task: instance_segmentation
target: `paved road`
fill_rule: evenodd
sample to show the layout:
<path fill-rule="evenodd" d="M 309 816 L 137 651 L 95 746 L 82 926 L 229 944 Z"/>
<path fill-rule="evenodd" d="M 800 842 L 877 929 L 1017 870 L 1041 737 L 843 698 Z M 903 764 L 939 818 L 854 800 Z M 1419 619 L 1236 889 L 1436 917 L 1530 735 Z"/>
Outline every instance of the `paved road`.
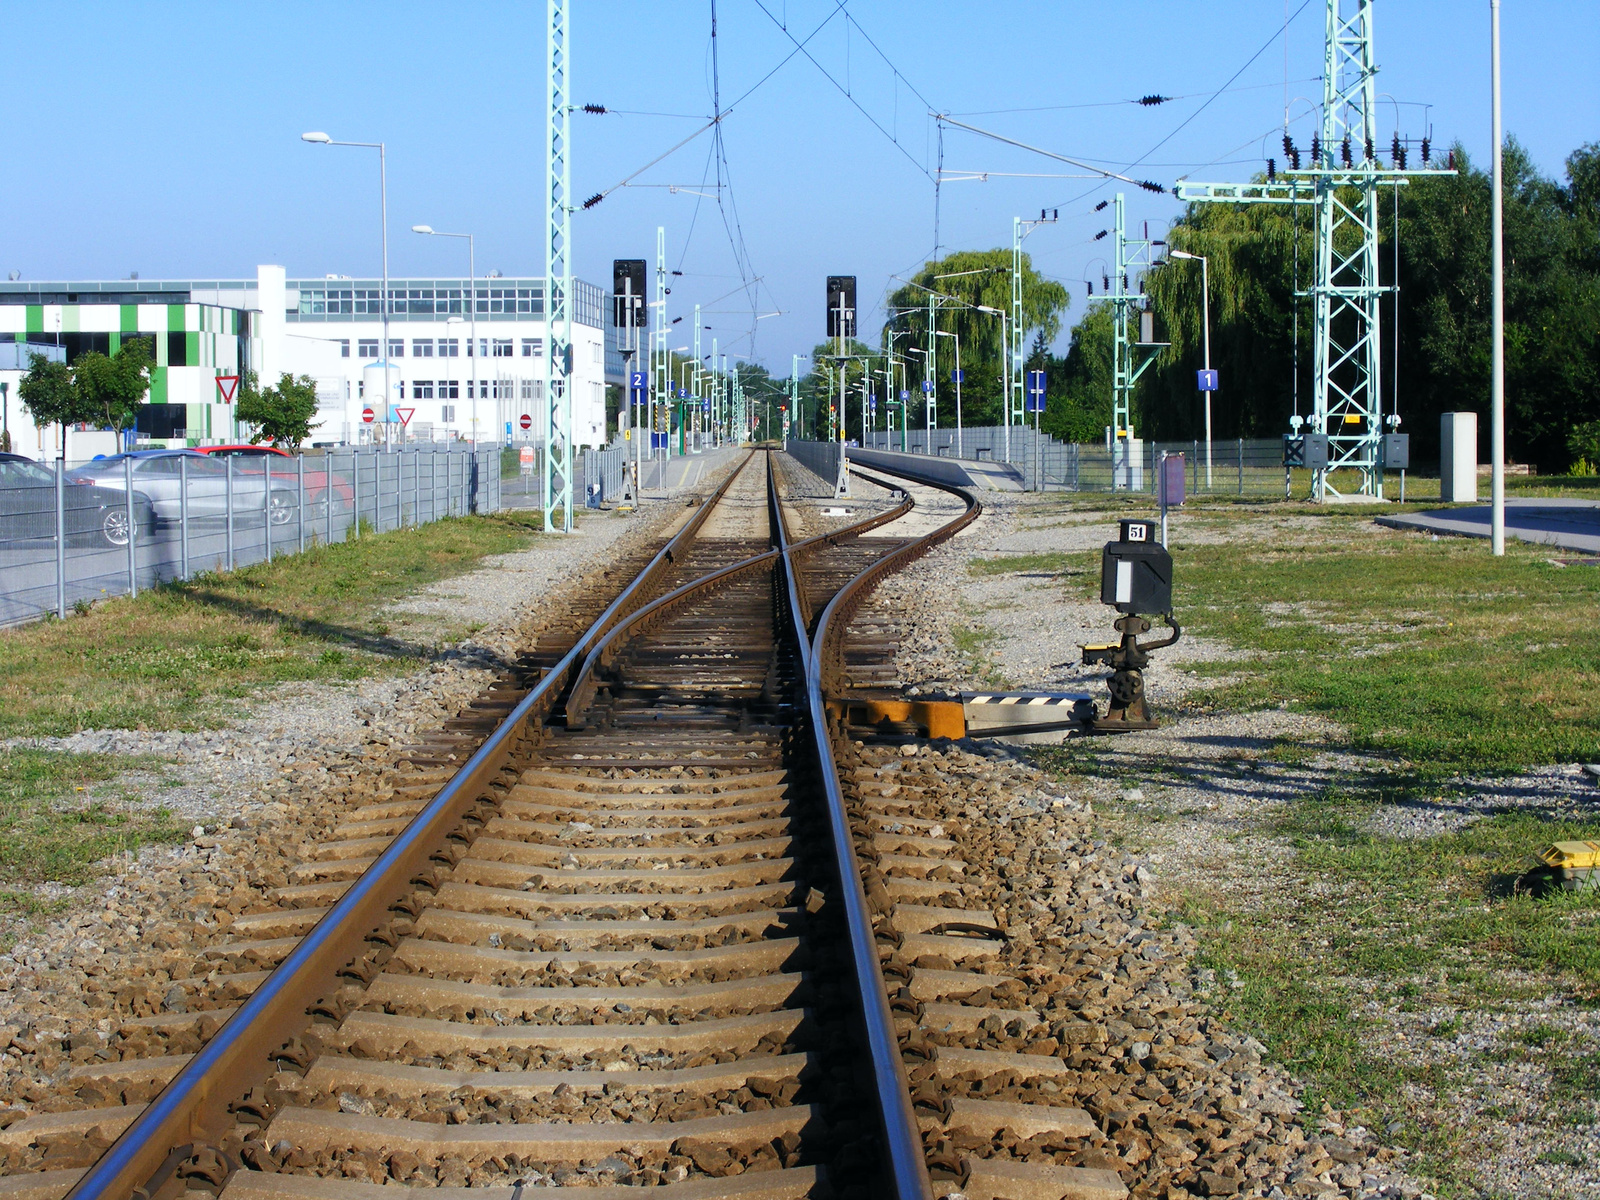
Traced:
<path fill-rule="evenodd" d="M 1592 554 L 1600 554 L 1600 500 L 1545 498 L 1541 499 L 1507 499 L 1506 504 L 1506 534 L 1524 541 Z M 1490 537 L 1491 508 L 1485 505 L 1377 517 L 1378 523 L 1389 527 L 1452 535 L 1485 538 Z"/>

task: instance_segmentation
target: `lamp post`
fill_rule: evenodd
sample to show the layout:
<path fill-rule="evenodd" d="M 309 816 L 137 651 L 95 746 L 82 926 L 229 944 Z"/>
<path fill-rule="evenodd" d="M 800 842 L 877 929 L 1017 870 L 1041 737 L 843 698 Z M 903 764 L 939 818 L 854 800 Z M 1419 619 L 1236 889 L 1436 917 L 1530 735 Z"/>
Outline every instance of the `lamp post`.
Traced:
<path fill-rule="evenodd" d="M 472 450 L 477 452 L 478 422 L 476 406 L 478 393 L 477 348 L 476 330 L 475 247 L 474 235 L 467 233 L 450 233 L 437 231 L 424 224 L 412 226 L 413 233 L 464 239 L 469 242 L 469 280 L 470 330 L 469 357 L 472 361 L 471 376 L 471 394 Z"/>
<path fill-rule="evenodd" d="M 362 148 L 374 148 L 379 151 L 382 249 L 382 291 L 381 310 L 383 345 L 384 387 L 384 419 L 386 448 L 392 448 L 390 415 L 393 405 L 390 359 L 389 319 L 391 304 L 388 266 L 387 237 L 386 143 L 370 143 L 332 140 L 326 132 L 315 131 L 303 133 L 300 140 L 313 144 Z"/>
<path fill-rule="evenodd" d="M 1169 257 L 1200 261 L 1202 265 L 1203 335 L 1203 366 L 1209 377 L 1210 368 L 1209 349 L 1209 308 L 1208 263 L 1206 256 L 1191 253 L 1175 248 L 1168 248 Z M 1206 476 L 1208 491 L 1212 486 L 1212 407 L 1211 402 L 1212 388 L 1208 387 L 1204 390 L 1205 404 Z"/>
<path fill-rule="evenodd" d="M 1490 0 L 1491 18 L 1492 168 L 1491 229 L 1492 300 L 1491 313 L 1491 552 L 1495 557 L 1504 555 L 1504 357 L 1503 186 L 1500 49 L 1500 0 Z"/>
<path fill-rule="evenodd" d="M 959 333 L 952 331 L 938 331 L 938 336 L 949 337 L 954 340 L 955 350 L 955 361 L 954 376 L 956 407 L 956 458 L 960 460 L 963 456 L 962 376 Z"/>

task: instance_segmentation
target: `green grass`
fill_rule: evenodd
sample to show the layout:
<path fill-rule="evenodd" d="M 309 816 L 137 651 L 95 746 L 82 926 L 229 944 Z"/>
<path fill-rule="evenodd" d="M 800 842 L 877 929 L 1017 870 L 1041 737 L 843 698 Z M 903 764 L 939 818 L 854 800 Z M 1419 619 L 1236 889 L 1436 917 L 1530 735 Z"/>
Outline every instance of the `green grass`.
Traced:
<path fill-rule="evenodd" d="M 41 915 L 57 907 L 26 891 L 14 890 L 46 882 L 81 884 L 93 877 L 92 865 L 112 854 L 136 849 L 145 844 L 178 841 L 184 834 L 165 810 L 142 810 L 122 798 L 114 800 L 99 795 L 96 787 L 141 761 L 113 755 L 83 755 L 22 749 L 0 750 L 0 912 L 24 916 Z"/>
<path fill-rule="evenodd" d="M 1547 550 L 1511 544 L 1504 558 L 1492 559 L 1478 541 L 1376 535 L 1349 527 L 1356 518 L 1328 518 L 1327 540 L 1238 543 L 1175 549 L 1175 595 L 1179 615 L 1193 631 L 1258 654 L 1252 677 L 1211 693 L 1209 702 L 1228 710 L 1282 703 L 1332 719 L 1347 728 L 1352 748 L 1387 753 L 1420 774 L 1513 770 L 1539 763 L 1600 759 L 1600 644 L 1593 634 L 1594 613 L 1600 608 L 1600 571 L 1551 566 Z"/>
<path fill-rule="evenodd" d="M 1082 559 L 1082 555 L 1057 552 L 1042 553 L 993 557 L 976 557 L 969 560 L 968 567 L 969 573 L 976 577 L 982 577 L 1022 573 L 1034 573 L 1058 575 L 1082 574 L 1085 568 L 1081 565 L 1073 566 Z"/>
<path fill-rule="evenodd" d="M 69 734 L 85 728 L 196 728 L 219 723 L 230 716 L 227 703 L 265 686 L 288 681 L 352 679 L 380 671 L 408 670 L 432 652 L 434 645 L 395 634 L 381 607 L 430 583 L 467 571 L 489 555 L 527 546 L 538 513 L 508 513 L 448 520 L 332 545 L 229 573 L 211 574 L 94 606 L 89 614 L 0 632 L 0 737 Z"/>

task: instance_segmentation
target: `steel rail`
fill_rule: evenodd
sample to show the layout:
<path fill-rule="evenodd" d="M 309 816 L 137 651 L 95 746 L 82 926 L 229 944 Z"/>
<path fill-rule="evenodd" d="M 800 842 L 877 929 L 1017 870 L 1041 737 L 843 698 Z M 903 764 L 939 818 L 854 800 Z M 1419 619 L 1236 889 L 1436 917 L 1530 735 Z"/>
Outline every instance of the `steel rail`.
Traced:
<path fill-rule="evenodd" d="M 906 543 L 876 561 L 834 593 L 810 637 L 804 627 L 795 556 L 799 546 L 783 547 L 790 607 L 802 644 L 808 643 L 804 657 L 806 695 L 813 741 L 820 764 L 829 825 L 835 848 L 854 975 L 861 994 L 869 1054 L 895 1200 L 931 1200 L 933 1194 L 925 1154 L 877 950 L 877 940 L 839 778 L 826 706 L 825 682 L 837 686 L 842 680 L 842 664 L 835 660 L 847 620 L 878 581 L 970 524 L 983 510 L 975 496 L 947 485 L 928 484 L 963 498 L 969 506 L 963 516 L 933 532 Z"/>
<path fill-rule="evenodd" d="M 232 1122 L 227 1107 L 269 1074 L 273 1054 L 310 1021 L 306 1009 L 332 988 L 337 968 L 354 957 L 447 837 L 510 758 L 527 722 L 548 712 L 591 642 L 625 615 L 625 610 L 692 538 L 750 460 L 746 459 L 638 574 L 560 660 L 516 706 L 496 730 L 368 868 L 68 1192 L 64 1200 L 126 1200 L 169 1165 L 175 1150 L 211 1140 Z"/>

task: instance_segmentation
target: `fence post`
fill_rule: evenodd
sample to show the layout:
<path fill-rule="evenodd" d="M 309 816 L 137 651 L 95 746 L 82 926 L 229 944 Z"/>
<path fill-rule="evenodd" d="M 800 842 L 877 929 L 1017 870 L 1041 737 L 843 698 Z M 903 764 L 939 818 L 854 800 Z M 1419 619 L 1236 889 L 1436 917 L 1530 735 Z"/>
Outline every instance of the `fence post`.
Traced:
<path fill-rule="evenodd" d="M 334 522 L 333 509 L 336 493 L 334 488 L 335 472 L 333 452 L 330 447 L 325 457 L 325 482 L 324 491 L 326 544 L 331 545 L 333 541 L 333 532 Z"/>
<path fill-rule="evenodd" d="M 1244 443 L 1242 438 L 1239 438 L 1237 444 L 1238 455 L 1237 459 L 1238 465 L 1238 495 L 1242 497 L 1244 492 L 1243 457 Z"/>
<path fill-rule="evenodd" d="M 234 458 L 229 455 L 224 457 L 225 467 L 225 503 L 226 525 L 225 551 L 226 557 L 226 568 L 230 573 L 235 568 L 233 483 L 234 473 Z"/>
<path fill-rule="evenodd" d="M 180 519 L 180 578 L 186 581 L 190 575 L 189 552 L 188 491 L 188 476 L 187 457 L 179 457 L 180 493 L 179 499 Z"/>
<path fill-rule="evenodd" d="M 64 464 L 66 436 L 63 428 L 62 438 L 63 452 L 56 462 L 55 494 L 57 590 L 57 618 L 64 620 L 66 612 L 65 589 L 65 572 L 66 568 L 65 541 Z"/>
<path fill-rule="evenodd" d="M 1198 440 L 1194 440 L 1190 464 L 1191 483 L 1189 491 L 1193 493 L 1198 493 L 1198 463 L 1199 459 L 1198 446 Z"/>
<path fill-rule="evenodd" d="M 272 547 L 271 540 L 272 520 L 271 497 L 271 464 L 263 461 L 263 538 L 265 563 L 272 563 Z"/>
<path fill-rule="evenodd" d="M 413 529 L 417 528 L 421 522 L 421 516 L 420 457 L 420 451 L 416 451 L 413 458 L 413 494 L 414 498 L 413 513 Z"/>
<path fill-rule="evenodd" d="M 128 524 L 127 559 L 129 591 L 130 597 L 137 597 L 136 562 L 136 531 L 135 508 L 132 475 L 132 459 L 124 457 L 125 489 L 125 508 Z"/>
<path fill-rule="evenodd" d="M 297 489 L 298 543 L 299 552 L 303 553 L 305 549 L 305 504 L 306 500 L 305 487 L 304 457 L 303 452 L 296 455 L 297 465 Z"/>

